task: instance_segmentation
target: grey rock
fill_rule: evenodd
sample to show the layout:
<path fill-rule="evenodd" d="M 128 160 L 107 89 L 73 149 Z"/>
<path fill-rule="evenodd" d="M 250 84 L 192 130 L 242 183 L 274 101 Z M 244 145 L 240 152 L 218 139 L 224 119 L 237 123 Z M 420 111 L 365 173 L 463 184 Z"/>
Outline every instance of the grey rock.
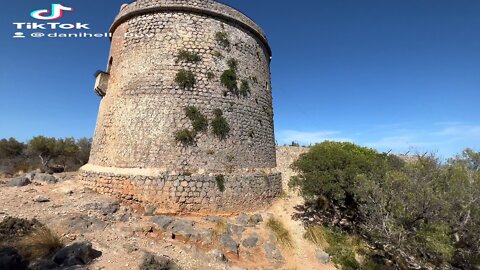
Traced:
<path fill-rule="evenodd" d="M 227 251 L 228 252 L 238 255 L 239 251 L 239 244 L 233 240 L 231 236 L 226 234 L 224 235 L 222 235 L 219 240 L 220 243 Z"/>
<path fill-rule="evenodd" d="M 105 216 L 114 214 L 115 213 L 119 210 L 120 206 L 118 202 L 108 202 L 102 203 L 96 202 L 94 203 L 89 203 L 82 206 L 82 209 L 90 210 L 94 210 L 98 211 Z"/>
<path fill-rule="evenodd" d="M 180 267 L 176 265 L 174 261 L 171 260 L 171 259 L 164 256 L 155 256 L 152 254 L 146 253 L 141 264 L 138 269 L 141 270 L 148 270 L 153 269 L 164 270 L 180 270 Z"/>
<path fill-rule="evenodd" d="M 243 232 L 247 229 L 245 227 L 229 223 L 227 229 L 228 234 L 233 235 L 231 234 L 235 234 L 240 240 L 242 237 Z"/>
<path fill-rule="evenodd" d="M 202 242 L 206 243 L 211 242 L 212 236 L 212 231 L 204 229 L 196 228 L 194 226 L 195 222 L 190 220 L 174 220 L 171 226 L 172 238 L 176 238 L 178 236 L 182 237 L 187 240 L 194 242 Z"/>
<path fill-rule="evenodd" d="M 319 262 L 323 264 L 326 264 L 330 262 L 330 255 L 327 253 L 321 250 L 317 250 L 316 253 L 316 257 Z"/>
<path fill-rule="evenodd" d="M 106 227 L 106 223 L 105 222 L 90 216 L 84 215 L 74 215 L 62 222 L 63 225 L 71 230 L 71 232 L 80 233 L 84 233 L 98 230 L 102 230 Z"/>
<path fill-rule="evenodd" d="M 22 259 L 16 249 L 10 248 L 6 247 L 8 248 L 0 248 L 0 269 L 27 269 L 23 263 L 22 264 Z"/>
<path fill-rule="evenodd" d="M 271 260 L 278 261 L 284 261 L 284 257 L 282 256 L 281 252 L 277 246 L 274 243 L 270 242 L 266 242 L 264 245 L 264 250 L 267 258 Z"/>
<path fill-rule="evenodd" d="M 236 218 L 236 222 L 241 225 L 243 226 L 247 226 L 249 222 L 249 216 L 244 213 L 242 213 Z"/>
<path fill-rule="evenodd" d="M 45 203 L 43 202 L 48 202 L 51 200 L 47 197 L 42 195 L 38 195 L 34 197 L 33 200 L 34 202 Z"/>
<path fill-rule="evenodd" d="M 36 181 L 43 182 L 49 184 L 55 184 L 59 181 L 58 180 L 55 176 L 48 174 L 42 173 L 39 173 L 35 174 L 33 179 Z"/>
<path fill-rule="evenodd" d="M 213 257 L 216 261 L 224 262 L 228 262 L 228 258 L 219 250 L 215 249 L 216 250 L 211 250 L 208 254 Z"/>
<path fill-rule="evenodd" d="M 94 257 L 94 251 L 90 242 L 86 241 L 81 241 L 79 242 L 75 242 L 59 250 L 53 257 L 53 261 L 57 264 L 63 267 L 69 267 L 79 265 L 85 265 L 89 263 Z"/>
<path fill-rule="evenodd" d="M 152 224 L 153 223 L 160 227 L 159 228 L 166 231 L 169 226 L 175 219 L 171 217 L 167 216 L 156 216 L 151 219 Z"/>
<path fill-rule="evenodd" d="M 20 187 L 28 185 L 31 183 L 31 180 L 24 176 L 20 176 L 20 177 L 15 178 L 11 180 L 7 183 L 7 186 L 12 187 Z"/>
<path fill-rule="evenodd" d="M 250 217 L 248 223 L 250 225 L 255 226 L 260 223 L 263 222 L 263 217 L 259 214 L 255 214 L 251 216 Z"/>
<path fill-rule="evenodd" d="M 256 247 L 259 240 L 259 238 L 258 234 L 254 233 L 251 233 L 248 238 L 245 239 L 242 243 L 242 245 L 249 248 L 253 248 Z"/>

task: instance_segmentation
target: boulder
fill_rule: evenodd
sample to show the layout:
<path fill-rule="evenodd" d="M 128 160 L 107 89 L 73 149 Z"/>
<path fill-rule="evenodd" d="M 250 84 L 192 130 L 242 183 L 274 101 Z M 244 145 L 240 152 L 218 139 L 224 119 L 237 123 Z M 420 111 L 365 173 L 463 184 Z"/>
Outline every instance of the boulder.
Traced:
<path fill-rule="evenodd" d="M 227 231 L 230 235 L 235 234 L 238 238 L 239 240 L 240 238 L 241 240 L 243 232 L 247 229 L 245 227 L 229 223 L 227 229 Z"/>
<path fill-rule="evenodd" d="M 34 197 L 33 200 L 35 202 L 43 203 L 45 202 L 49 202 L 50 200 L 47 196 L 39 195 L 38 195 Z"/>
<path fill-rule="evenodd" d="M 118 202 L 106 202 L 102 203 L 96 202 L 94 203 L 89 203 L 82 206 L 83 209 L 90 210 L 95 210 L 100 212 L 103 216 L 111 215 L 115 213 L 119 210 L 120 206 Z"/>
<path fill-rule="evenodd" d="M 317 250 L 316 253 L 316 257 L 319 262 L 323 264 L 326 264 L 330 262 L 330 255 L 325 252 L 321 250 Z"/>
<path fill-rule="evenodd" d="M 146 254 L 143 259 L 142 263 L 141 264 L 138 268 L 140 270 L 150 270 L 154 269 L 163 270 L 180 270 L 180 267 L 177 266 L 173 260 L 164 256 L 155 256 L 152 254 Z"/>
<path fill-rule="evenodd" d="M 239 244 L 233 240 L 231 236 L 226 234 L 224 235 L 222 235 L 219 240 L 220 244 L 225 248 L 227 252 L 237 255 L 239 254 Z"/>
<path fill-rule="evenodd" d="M 27 269 L 23 263 L 22 264 L 22 259 L 18 252 L 15 249 L 11 248 L 0 248 L 0 269 L 19 269 L 17 270 Z"/>
<path fill-rule="evenodd" d="M 173 224 L 172 223 L 175 219 L 171 217 L 167 216 L 156 216 L 151 219 L 151 222 L 158 226 L 160 229 L 164 230 L 164 231 L 168 229 L 169 225 Z"/>
<path fill-rule="evenodd" d="M 244 213 L 241 213 L 236 219 L 237 224 L 244 226 L 247 226 L 249 222 L 249 216 Z"/>
<path fill-rule="evenodd" d="M 212 232 L 213 231 L 194 227 L 195 222 L 190 220 L 174 220 L 171 226 L 172 238 L 176 238 L 178 236 L 182 237 L 187 240 L 194 242 L 198 242 L 207 243 L 211 242 L 212 236 Z"/>
<path fill-rule="evenodd" d="M 20 187 L 28 185 L 31 183 L 31 179 L 30 181 L 29 178 L 24 175 L 19 177 L 18 177 L 11 180 L 7 183 L 7 186 L 12 187 Z"/>
<path fill-rule="evenodd" d="M 242 243 L 242 245 L 248 248 L 252 248 L 256 247 L 259 240 L 259 238 L 258 234 L 254 233 L 251 233 L 248 238 L 245 239 Z"/>
<path fill-rule="evenodd" d="M 269 241 L 264 244 L 264 249 L 266 257 L 270 260 L 277 261 L 284 261 L 284 257 L 282 256 L 281 252 L 277 246 L 273 243 Z"/>
<path fill-rule="evenodd" d="M 79 242 L 75 242 L 59 250 L 53 257 L 54 262 L 62 267 L 70 267 L 80 265 L 85 265 L 91 262 L 91 260 L 95 257 L 95 253 L 90 242 L 86 241 L 81 241 Z"/>
<path fill-rule="evenodd" d="M 45 183 L 50 184 L 56 184 L 58 181 L 58 179 L 54 176 L 50 174 L 42 173 L 39 173 L 35 174 L 33 179 L 36 181 Z"/>

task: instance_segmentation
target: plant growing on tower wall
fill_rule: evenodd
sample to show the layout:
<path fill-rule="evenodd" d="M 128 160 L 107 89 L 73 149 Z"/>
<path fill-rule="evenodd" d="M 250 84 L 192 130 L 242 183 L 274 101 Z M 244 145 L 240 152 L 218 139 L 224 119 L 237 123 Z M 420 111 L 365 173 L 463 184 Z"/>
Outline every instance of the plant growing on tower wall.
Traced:
<path fill-rule="evenodd" d="M 218 109 L 217 108 L 214 112 L 214 116 L 215 116 L 211 123 L 213 134 L 220 139 L 225 139 L 230 131 L 230 127 L 227 121 L 223 116 L 223 114 L 222 110 Z"/>
<path fill-rule="evenodd" d="M 192 89 L 194 86 L 196 81 L 195 79 L 195 75 L 191 71 L 183 69 L 182 69 L 178 71 L 175 78 L 176 83 L 182 88 L 185 89 Z"/>

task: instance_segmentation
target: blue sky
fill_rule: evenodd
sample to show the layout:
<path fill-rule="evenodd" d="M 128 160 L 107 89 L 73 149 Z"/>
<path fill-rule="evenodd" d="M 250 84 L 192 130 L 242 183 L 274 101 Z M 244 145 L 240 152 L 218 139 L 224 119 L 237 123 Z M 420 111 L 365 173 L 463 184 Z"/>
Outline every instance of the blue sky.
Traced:
<path fill-rule="evenodd" d="M 228 4 L 238 8 L 254 19 L 267 33 L 273 52 L 272 67 L 276 137 L 279 144 L 295 141 L 305 144 L 328 140 L 350 141 L 384 151 L 392 150 L 401 153 L 410 150 L 438 152 L 442 157 L 448 157 L 468 146 L 480 150 L 480 34 L 480 0 L 299 0 L 289 4 L 285 1 L 264 0 L 260 1 L 223 0 Z M 0 52 L 0 137 L 15 137 L 24 141 L 35 135 L 89 137 L 93 136 L 99 100 L 92 90 L 94 82 L 93 73 L 98 69 L 106 69 L 110 41 L 106 38 L 90 39 L 13 39 L 12 34 L 17 31 L 12 22 L 36 22 L 29 15 L 31 11 L 50 7 L 51 1 L 38 0 L 34 1 L 12 1 L 0 10 L 0 36 L 2 46 Z M 68 13 L 59 21 L 88 23 L 94 32 L 106 32 L 123 1 L 66 1 L 55 1 L 76 10 Z"/>

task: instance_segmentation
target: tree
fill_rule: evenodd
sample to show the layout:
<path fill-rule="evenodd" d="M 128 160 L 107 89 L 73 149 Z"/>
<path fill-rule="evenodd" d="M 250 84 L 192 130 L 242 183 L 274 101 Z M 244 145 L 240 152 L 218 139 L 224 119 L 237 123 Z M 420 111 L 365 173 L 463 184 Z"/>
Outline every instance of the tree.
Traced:
<path fill-rule="evenodd" d="M 92 139 L 90 138 L 81 138 L 77 140 L 76 144 L 78 148 L 78 152 L 77 153 L 76 158 L 80 164 L 81 165 L 87 164 L 89 159 L 92 143 Z"/>
<path fill-rule="evenodd" d="M 13 138 L 9 138 L 11 139 L 4 139 L 0 140 L 0 159 L 7 158 L 11 158 L 20 156 L 23 153 L 25 146 L 23 143 L 19 142 L 15 139 Z"/>
<path fill-rule="evenodd" d="M 77 146 L 74 139 L 72 138 L 61 139 L 49 138 L 42 136 L 38 136 L 31 139 L 28 143 L 27 150 L 30 155 L 36 156 L 40 159 L 43 171 L 50 169 L 50 162 L 55 159 L 60 158 L 61 162 L 65 165 L 65 159 L 74 155 L 78 150 Z"/>

